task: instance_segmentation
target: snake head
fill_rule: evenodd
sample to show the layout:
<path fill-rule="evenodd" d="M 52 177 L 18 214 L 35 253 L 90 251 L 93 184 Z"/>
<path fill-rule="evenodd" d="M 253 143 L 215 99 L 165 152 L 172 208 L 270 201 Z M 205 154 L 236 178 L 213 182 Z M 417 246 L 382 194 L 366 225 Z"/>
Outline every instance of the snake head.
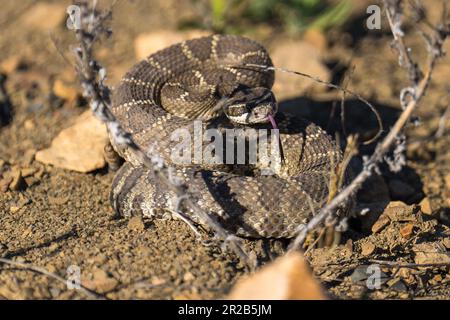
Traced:
<path fill-rule="evenodd" d="M 274 95 L 270 89 L 263 87 L 256 87 L 254 88 L 239 88 L 223 101 L 223 109 L 226 116 L 233 122 L 246 125 L 261 123 L 268 123 L 278 110 L 278 106 Z"/>

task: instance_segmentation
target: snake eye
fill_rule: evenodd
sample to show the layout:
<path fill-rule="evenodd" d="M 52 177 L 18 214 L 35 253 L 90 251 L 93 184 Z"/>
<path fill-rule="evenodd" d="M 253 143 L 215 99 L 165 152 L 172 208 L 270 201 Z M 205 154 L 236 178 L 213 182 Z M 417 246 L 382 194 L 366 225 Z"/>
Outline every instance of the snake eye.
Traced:
<path fill-rule="evenodd" d="M 231 116 L 236 117 L 241 116 L 244 114 L 248 113 L 249 111 L 246 106 L 247 105 L 240 104 L 242 105 L 231 105 L 228 109 L 228 114 Z"/>
<path fill-rule="evenodd" d="M 247 124 L 247 118 L 249 117 L 250 111 L 245 104 L 240 104 L 236 105 L 229 105 L 224 108 L 224 112 L 227 117 L 233 122 L 241 124 Z"/>

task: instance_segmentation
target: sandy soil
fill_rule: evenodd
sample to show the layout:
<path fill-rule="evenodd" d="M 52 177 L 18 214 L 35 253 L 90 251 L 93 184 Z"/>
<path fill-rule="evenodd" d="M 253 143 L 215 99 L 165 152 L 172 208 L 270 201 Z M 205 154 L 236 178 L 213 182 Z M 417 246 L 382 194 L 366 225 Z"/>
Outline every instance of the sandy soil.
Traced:
<path fill-rule="evenodd" d="M 58 132 L 71 124 L 74 118 L 86 109 L 84 101 L 64 101 L 51 93 L 53 80 L 60 78 L 74 79 L 72 67 L 62 58 L 56 47 L 66 55 L 70 54 L 68 47 L 75 40 L 62 23 L 50 31 L 29 27 L 24 20 L 35 1 L 25 0 L 20 2 L 4 1 L 0 17 L 0 61 L 20 56 L 21 66 L 7 76 L 5 87 L 13 112 L 11 121 L 0 128 L 0 189 L 8 171 L 20 168 L 26 180 L 17 190 L 0 190 L 0 253 L 0 257 L 45 268 L 52 272 L 66 278 L 69 266 L 79 266 L 83 283 L 110 299 L 198 299 L 223 297 L 246 270 L 236 259 L 215 246 L 206 246 L 197 242 L 189 227 L 178 221 L 149 221 L 117 219 L 110 206 L 108 196 L 113 174 L 104 169 L 86 175 L 41 164 L 33 159 L 35 152 L 48 146 Z M 392 173 L 382 167 L 383 176 L 372 178 L 358 195 L 358 208 L 371 208 L 370 213 L 351 221 L 349 230 L 344 235 L 342 244 L 335 248 L 311 249 L 307 254 L 316 275 L 333 296 L 346 299 L 423 298 L 450 298 L 450 275 L 448 267 L 410 268 L 382 267 L 386 280 L 380 290 L 368 290 L 360 276 L 361 266 L 372 264 L 371 260 L 388 260 L 403 263 L 425 261 L 448 254 L 450 247 L 449 215 L 450 199 L 450 134 L 448 129 L 440 139 L 433 138 L 448 102 L 450 58 L 446 57 L 438 66 L 428 93 L 416 114 L 420 119 L 420 126 L 408 126 L 407 165 L 400 173 Z M 405 72 L 397 67 L 396 56 L 389 47 L 390 37 L 389 32 L 360 33 L 363 11 L 359 11 L 345 27 L 327 34 L 328 49 L 322 53 L 334 81 L 339 82 L 346 71 L 355 67 L 349 86 L 375 104 L 387 129 L 399 115 L 398 92 L 406 82 Z M 151 1 L 120 2 L 114 10 L 113 37 L 102 44 L 97 53 L 110 72 L 112 84 L 135 62 L 133 41 L 138 34 L 149 31 L 175 29 L 179 20 L 192 14 L 193 10 L 187 1 Z M 44 275 L 24 269 L 0 265 L 0 299 L 84 299 L 90 297 Z M 281 102 L 281 108 L 293 110 L 333 133 L 341 130 L 338 112 L 332 113 L 334 102 L 339 100 L 339 95 L 323 90 L 311 90 L 297 98 Z M 347 132 L 359 132 L 363 137 L 372 135 L 377 129 L 374 118 L 363 104 L 350 99 L 347 105 Z M 271 240 L 248 240 L 246 244 L 265 262 L 282 252 L 288 242 Z M 409 38 L 415 58 L 422 59 L 425 54 L 420 38 Z M 260 38 L 271 51 L 283 35 L 269 34 Z M 374 146 L 370 145 L 363 148 L 353 165 L 357 169 L 361 162 L 361 155 L 369 153 Z M 423 207 L 423 199 L 428 199 L 432 210 Z M 61 4 L 62 1 L 40 1 Z"/>

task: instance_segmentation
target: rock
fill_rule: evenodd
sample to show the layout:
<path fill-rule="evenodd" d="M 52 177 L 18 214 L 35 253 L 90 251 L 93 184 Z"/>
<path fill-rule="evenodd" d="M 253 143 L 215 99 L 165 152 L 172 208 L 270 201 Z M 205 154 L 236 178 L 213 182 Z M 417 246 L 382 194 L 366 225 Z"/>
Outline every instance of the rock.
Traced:
<path fill-rule="evenodd" d="M 190 272 L 186 272 L 183 277 L 183 280 L 186 282 L 190 282 L 194 280 L 195 278 L 195 276 Z"/>
<path fill-rule="evenodd" d="M 284 256 L 265 266 L 254 274 L 246 278 L 239 280 L 230 293 L 227 298 L 232 300 L 239 299 L 249 299 L 262 300 L 271 299 L 275 300 L 286 299 L 301 299 L 305 300 L 309 299 L 322 300 L 327 299 L 323 289 L 314 277 L 307 262 L 300 253 L 292 253 Z"/>
<path fill-rule="evenodd" d="M 408 223 L 408 224 L 400 229 L 400 234 L 403 238 L 408 239 L 410 238 L 413 233 L 414 225 L 413 223 Z"/>
<path fill-rule="evenodd" d="M 390 180 L 388 185 L 390 190 L 391 198 L 394 200 L 399 200 L 397 199 L 403 200 L 407 199 L 415 193 L 415 189 L 408 184 L 400 180 L 395 179 L 391 179 L 393 180 Z"/>
<path fill-rule="evenodd" d="M 53 4 L 42 2 L 38 2 L 26 11 L 22 17 L 21 21 L 23 25 L 31 30 L 36 31 L 49 31 L 53 29 L 62 24 L 66 17 L 66 6 L 62 4 Z"/>
<path fill-rule="evenodd" d="M 73 102 L 77 99 L 79 94 L 78 90 L 75 86 L 71 86 L 59 79 L 56 79 L 53 85 L 53 92 L 56 96 L 61 98 L 69 102 Z"/>
<path fill-rule="evenodd" d="M 113 290 L 117 287 L 118 283 L 118 281 L 114 278 L 108 275 L 104 270 L 100 269 L 95 269 L 92 273 L 92 279 L 90 280 L 83 281 L 83 285 L 88 288 L 92 290 L 94 290 L 102 294 L 105 293 L 109 292 Z"/>
<path fill-rule="evenodd" d="M 13 180 L 13 178 L 11 177 L 6 177 L 0 180 L 0 192 L 6 192 L 8 189 Z"/>
<path fill-rule="evenodd" d="M 52 287 L 54 288 L 50 288 L 49 290 L 51 295 L 53 299 L 55 299 L 60 295 L 61 291 L 60 289 L 56 288 Z"/>
<path fill-rule="evenodd" d="M 24 168 L 21 170 L 22 174 L 23 177 L 27 177 L 32 176 L 35 172 L 36 174 L 37 170 L 36 168 L 28 167 L 29 168 Z"/>
<path fill-rule="evenodd" d="M 18 212 L 21 208 L 18 206 L 11 206 L 9 210 L 12 214 L 14 214 Z"/>
<path fill-rule="evenodd" d="M 372 229 L 371 227 L 372 233 L 377 233 L 379 232 L 387 226 L 390 222 L 390 221 L 389 217 L 383 214 L 379 218 L 372 227 Z"/>
<path fill-rule="evenodd" d="M 422 212 L 423 213 L 428 215 L 432 215 L 433 212 L 431 206 L 430 201 L 426 196 L 420 203 L 419 205 Z"/>
<path fill-rule="evenodd" d="M 147 57 L 151 54 L 157 51 L 179 42 L 203 36 L 209 35 L 211 33 L 201 30 L 195 30 L 184 32 L 178 32 L 163 30 L 138 35 L 135 40 L 134 43 L 135 54 L 137 59 L 141 60 Z"/>
<path fill-rule="evenodd" d="M 357 203 L 353 209 L 356 216 L 361 216 L 359 219 L 361 223 L 361 228 L 363 232 L 370 232 L 373 226 L 379 218 L 383 212 L 386 206 L 386 202 L 375 202 L 373 203 Z"/>
<path fill-rule="evenodd" d="M 403 202 L 399 201 L 393 201 L 388 204 L 384 211 L 384 214 L 388 216 L 392 221 L 408 221 L 415 220 L 414 215 L 417 209 L 417 207 L 413 205 L 408 205 Z"/>
<path fill-rule="evenodd" d="M 10 300 L 23 300 L 27 298 L 29 298 L 24 291 L 25 290 L 21 290 L 18 288 L 15 290 L 11 288 L 6 286 L 6 284 L 2 284 L 0 287 L 0 297 Z"/>
<path fill-rule="evenodd" d="M 107 131 L 103 123 L 96 119 L 90 110 L 85 112 L 77 118 L 74 125 L 61 131 L 58 135 L 52 142 L 50 148 L 36 152 L 36 160 L 46 164 L 51 164 L 58 167 L 81 172 L 89 172 L 104 167 L 106 163 L 103 156 L 103 152 L 104 146 L 108 140 Z"/>
<path fill-rule="evenodd" d="M 433 285 L 433 284 L 437 284 L 441 282 L 442 282 L 443 279 L 441 275 L 439 274 L 435 275 L 432 279 L 431 278 L 429 282 Z"/>
<path fill-rule="evenodd" d="M 145 226 L 143 220 L 141 216 L 133 216 L 128 222 L 128 229 L 135 231 L 139 231 L 144 230 Z"/>
<path fill-rule="evenodd" d="M 436 243 L 421 243 L 413 246 L 412 250 L 415 254 L 414 259 L 415 263 L 420 264 L 445 263 L 450 263 L 450 254 L 443 245 Z"/>
<path fill-rule="evenodd" d="M 368 256 L 372 254 L 375 251 L 376 247 L 373 243 L 369 242 L 366 242 L 361 245 L 361 254 L 364 256 Z"/>
<path fill-rule="evenodd" d="M 11 174 L 12 180 L 9 186 L 9 188 L 13 191 L 17 191 L 26 189 L 27 185 L 22 175 L 22 174 L 21 170 L 15 169 Z"/>
<path fill-rule="evenodd" d="M 22 63 L 22 61 L 21 57 L 15 55 L 3 60 L 0 64 L 0 71 L 1 73 L 5 73 L 7 75 L 14 72 L 15 71 L 19 68 Z"/>
<path fill-rule="evenodd" d="M 326 66 L 321 62 L 321 58 L 319 50 L 309 43 L 302 41 L 279 41 L 270 53 L 274 66 L 301 72 L 325 81 L 330 81 L 330 73 Z M 275 82 L 273 89 L 275 95 L 279 101 L 281 100 L 293 98 L 301 96 L 308 88 L 312 87 L 321 91 L 324 87 L 305 77 L 276 71 Z M 293 112 L 296 110 L 288 110 Z"/>
<path fill-rule="evenodd" d="M 36 150 L 32 149 L 27 149 L 29 150 L 26 150 L 23 156 L 20 160 L 20 163 L 25 166 L 29 166 L 34 160 L 35 158 Z"/>
<path fill-rule="evenodd" d="M 303 35 L 303 40 L 307 42 L 317 48 L 321 52 L 325 52 L 325 51 L 327 47 L 327 40 L 324 34 L 320 29 L 314 28 L 309 28 Z"/>
<path fill-rule="evenodd" d="M 450 249 L 450 238 L 446 237 L 447 238 L 442 239 L 442 242 L 444 246 L 448 249 Z"/>
<path fill-rule="evenodd" d="M 31 131 L 34 130 L 36 126 L 35 125 L 33 121 L 34 120 L 28 119 L 27 120 L 26 119 L 24 123 L 24 127 L 27 131 Z"/>
<path fill-rule="evenodd" d="M 24 231 L 21 236 L 21 237 L 25 238 L 32 234 L 33 233 L 33 229 L 32 231 L 31 227 L 30 227 L 25 230 Z"/>
<path fill-rule="evenodd" d="M 401 292 L 403 292 L 407 291 L 407 287 L 406 286 L 402 281 L 402 280 L 398 278 L 394 278 L 386 282 L 386 283 L 390 289 Z"/>

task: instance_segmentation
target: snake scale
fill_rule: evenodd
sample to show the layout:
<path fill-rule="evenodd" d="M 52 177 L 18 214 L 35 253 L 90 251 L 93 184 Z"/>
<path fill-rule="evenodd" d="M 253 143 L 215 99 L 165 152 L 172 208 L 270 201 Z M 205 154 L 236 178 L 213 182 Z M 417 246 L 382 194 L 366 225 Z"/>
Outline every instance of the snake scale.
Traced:
<path fill-rule="evenodd" d="M 173 166 L 172 175 L 185 183 L 199 206 L 218 220 L 226 229 L 240 236 L 253 237 L 292 238 L 300 224 L 305 224 L 317 210 L 326 204 L 331 173 L 342 159 L 342 153 L 331 138 L 318 125 L 276 110 L 267 111 L 276 122 L 279 130 L 278 141 L 281 145 L 282 155 L 272 168 L 274 174 L 261 174 L 263 165 L 245 163 L 217 164 L 192 162 L 182 165 L 174 164 L 170 155 L 179 142 L 172 139 L 171 134 L 181 127 L 194 137 L 195 132 L 194 119 L 201 119 L 201 130 L 214 129 L 223 134 L 229 129 L 240 128 L 245 135 L 252 129 L 273 129 L 268 121 L 256 121 L 247 125 L 233 120 L 243 116 L 232 114 L 268 99 L 273 106 L 274 98 L 270 90 L 274 81 L 274 72 L 268 69 L 245 67 L 251 65 L 272 66 L 272 62 L 265 48 L 256 42 L 240 36 L 222 35 L 212 35 L 179 43 L 157 52 L 137 64 L 128 71 L 114 91 L 112 111 L 119 122 L 142 149 L 158 155 L 168 164 Z M 126 161 L 115 176 L 110 197 L 114 209 L 123 216 L 140 215 L 151 217 L 175 205 L 175 194 L 153 176 L 128 149 L 115 144 L 111 138 L 112 146 Z M 256 117 L 261 110 L 243 114 L 248 118 L 252 115 Z M 343 216 L 349 209 L 344 207 L 338 213 Z M 207 145 L 208 141 L 201 141 L 202 148 Z"/>

